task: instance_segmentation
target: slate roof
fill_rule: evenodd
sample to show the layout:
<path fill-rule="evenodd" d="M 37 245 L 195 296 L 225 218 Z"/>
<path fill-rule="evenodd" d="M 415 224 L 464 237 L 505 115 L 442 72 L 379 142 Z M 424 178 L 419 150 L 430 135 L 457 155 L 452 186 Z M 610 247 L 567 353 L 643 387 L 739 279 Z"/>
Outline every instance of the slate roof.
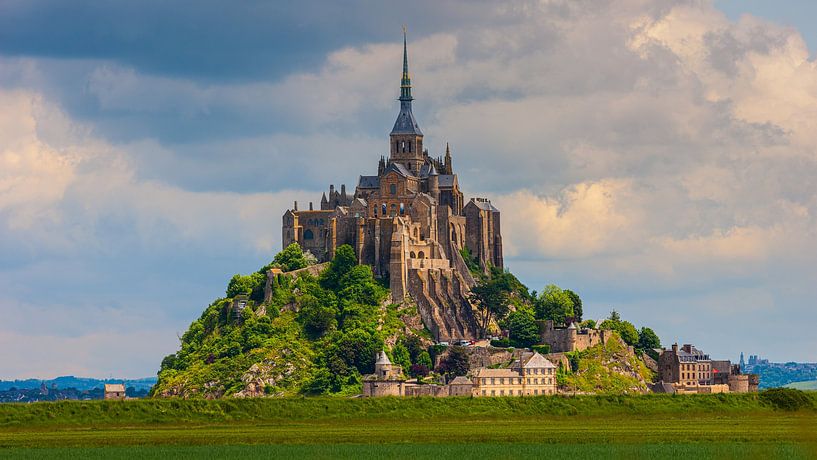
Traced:
<path fill-rule="evenodd" d="M 384 172 L 383 175 L 385 175 L 392 171 L 396 172 L 404 177 L 414 176 L 411 171 L 410 171 L 402 164 L 393 162 L 389 164 L 389 165 Z"/>
<path fill-rule="evenodd" d="M 440 174 L 442 175 L 438 175 L 438 179 L 439 187 L 444 188 L 448 187 L 449 188 L 453 187 L 455 175 L 444 175 Z"/>
<path fill-rule="evenodd" d="M 125 388 L 124 384 L 105 384 L 104 386 L 104 390 L 106 393 L 109 392 L 120 392 L 124 393 L 126 391 Z"/>
<path fill-rule="evenodd" d="M 358 187 L 366 189 L 379 188 L 379 181 L 380 181 L 378 176 L 360 176 L 359 180 Z"/>
<path fill-rule="evenodd" d="M 415 118 L 412 112 L 410 101 L 401 101 L 401 108 L 392 130 L 391 135 L 400 134 L 406 134 L 423 135 Z"/>
<path fill-rule="evenodd" d="M 471 380 L 464 376 L 458 376 L 452 380 L 449 384 L 454 385 L 473 385 L 473 383 Z"/>
<path fill-rule="evenodd" d="M 490 202 L 486 201 L 479 201 L 472 199 L 469 204 L 472 203 L 482 210 L 498 212 L 498 209 L 493 206 Z M 439 176 L 442 177 L 444 176 Z"/>

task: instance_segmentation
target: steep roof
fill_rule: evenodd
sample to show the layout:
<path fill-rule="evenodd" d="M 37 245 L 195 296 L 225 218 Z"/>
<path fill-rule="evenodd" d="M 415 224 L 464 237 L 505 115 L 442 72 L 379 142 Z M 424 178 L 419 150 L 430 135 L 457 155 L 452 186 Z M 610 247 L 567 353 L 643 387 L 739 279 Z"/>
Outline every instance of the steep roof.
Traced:
<path fill-rule="evenodd" d="M 393 171 L 404 177 L 408 177 L 413 176 L 412 172 L 407 169 L 402 163 L 391 162 L 382 175 L 385 175 Z"/>
<path fill-rule="evenodd" d="M 379 351 L 377 360 L 375 364 L 378 365 L 390 365 L 392 364 L 384 351 Z"/>
<path fill-rule="evenodd" d="M 449 384 L 454 385 L 473 385 L 473 383 L 471 380 L 464 376 L 458 376 L 452 380 Z"/>
<path fill-rule="evenodd" d="M 472 198 L 466 206 L 468 206 L 472 204 L 478 208 L 482 210 L 497 212 L 500 211 L 492 205 L 489 201 L 485 200 L 478 200 Z"/>
<path fill-rule="evenodd" d="M 441 188 L 445 188 L 447 187 L 449 188 L 454 186 L 455 175 L 446 175 L 442 174 L 438 176 L 438 183 Z"/>
<path fill-rule="evenodd" d="M 367 189 L 379 188 L 379 184 L 380 180 L 378 176 L 365 176 L 361 175 L 359 179 L 358 187 L 362 188 Z"/>
<path fill-rule="evenodd" d="M 523 365 L 523 368 L 554 368 L 557 367 L 543 356 L 537 352 L 534 352 L 525 362 Z"/>

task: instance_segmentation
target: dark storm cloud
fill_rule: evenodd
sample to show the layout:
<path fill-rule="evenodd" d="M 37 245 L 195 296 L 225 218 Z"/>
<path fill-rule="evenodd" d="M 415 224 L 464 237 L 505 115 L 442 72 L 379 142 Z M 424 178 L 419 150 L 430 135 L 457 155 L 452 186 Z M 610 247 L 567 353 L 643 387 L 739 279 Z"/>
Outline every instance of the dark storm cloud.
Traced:
<path fill-rule="evenodd" d="M 233 2 L 206 0 L 168 1 L 154 0 L 108 1 L 10 0 L 0 5 L 0 52 L 7 55 L 73 59 L 92 59 L 113 60 L 147 73 L 211 80 L 230 80 L 275 79 L 290 73 L 313 68 L 322 62 L 327 52 L 343 47 L 399 39 L 401 23 L 409 23 L 413 35 L 422 35 L 438 29 L 491 18 L 490 2 L 438 2 L 429 0 L 420 2 L 348 1 L 329 2 L 309 1 L 245 1 Z"/>

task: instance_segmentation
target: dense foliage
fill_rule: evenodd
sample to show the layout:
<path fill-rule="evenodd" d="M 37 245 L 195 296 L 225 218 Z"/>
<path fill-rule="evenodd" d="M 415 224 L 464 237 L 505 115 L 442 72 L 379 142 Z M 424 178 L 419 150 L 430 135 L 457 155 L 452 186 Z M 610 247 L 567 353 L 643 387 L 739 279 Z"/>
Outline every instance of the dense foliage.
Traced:
<path fill-rule="evenodd" d="M 229 281 L 226 298 L 215 300 L 182 336 L 180 350 L 163 360 L 154 394 L 171 394 L 219 396 L 239 393 L 247 387 L 246 375 L 264 382 L 266 394 L 282 395 L 300 393 L 316 394 L 360 392 L 361 375 L 373 372 L 375 353 L 385 348 L 384 338 L 405 329 L 399 315 L 410 313 L 396 305 L 383 305 L 389 291 L 374 278 L 370 266 L 358 265 L 353 248 L 347 245 L 339 247 L 332 262 L 317 277 L 302 271 L 296 275 L 277 275 L 272 278 L 270 300 L 264 304 L 263 293 L 266 276 L 262 274 L 274 266 L 288 272 L 310 265 L 310 259 L 295 243 L 279 253 L 271 263 L 251 275 L 236 275 Z M 408 372 L 416 364 L 431 368 L 430 357 L 415 340 L 405 338 L 393 353 Z M 240 295 L 250 296 L 243 309 L 234 297 Z M 256 374 L 247 374 L 252 367 Z"/>

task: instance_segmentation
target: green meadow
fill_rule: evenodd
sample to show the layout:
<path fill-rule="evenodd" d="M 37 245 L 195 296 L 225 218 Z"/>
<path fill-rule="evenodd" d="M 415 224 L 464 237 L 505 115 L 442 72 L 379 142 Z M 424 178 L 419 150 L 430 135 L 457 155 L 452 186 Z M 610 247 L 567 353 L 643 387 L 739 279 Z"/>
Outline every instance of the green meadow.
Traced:
<path fill-rule="evenodd" d="M 360 458 L 367 455 L 385 458 L 459 458 L 469 456 L 501 458 L 560 458 L 570 455 L 580 458 L 661 458 L 691 456 L 702 458 L 817 458 L 817 395 L 806 394 L 797 407 L 759 395 L 711 395 L 579 396 L 575 397 L 363 399 L 327 398 L 220 400 L 161 400 L 68 402 L 0 405 L 0 457 L 33 458 L 255 458 L 259 456 L 281 458 Z"/>

